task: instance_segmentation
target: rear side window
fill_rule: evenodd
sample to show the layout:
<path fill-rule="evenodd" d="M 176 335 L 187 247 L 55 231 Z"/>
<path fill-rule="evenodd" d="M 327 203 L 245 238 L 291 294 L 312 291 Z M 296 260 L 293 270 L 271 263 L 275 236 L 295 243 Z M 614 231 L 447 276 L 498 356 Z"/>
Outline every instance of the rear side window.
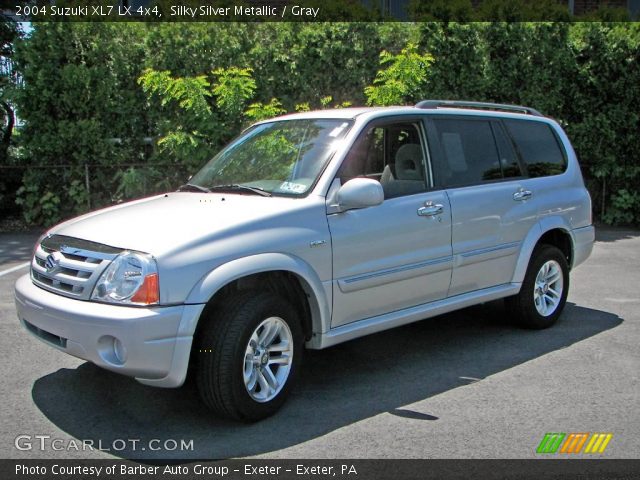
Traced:
<path fill-rule="evenodd" d="M 563 173 L 566 168 L 566 159 L 555 135 L 550 126 L 544 123 L 522 120 L 503 120 L 513 140 L 525 166 L 529 177 L 537 177 L 555 175 Z"/>
<path fill-rule="evenodd" d="M 432 119 L 436 134 L 444 157 L 438 166 L 440 181 L 444 186 L 461 186 L 503 179 L 499 154 L 490 122 L 485 120 L 473 119 L 439 119 Z"/>
<path fill-rule="evenodd" d="M 513 145 L 503 128 L 499 123 L 492 123 L 495 139 L 497 144 L 500 157 L 500 162 L 502 169 L 502 173 L 504 178 L 522 177 L 522 172 Z"/>

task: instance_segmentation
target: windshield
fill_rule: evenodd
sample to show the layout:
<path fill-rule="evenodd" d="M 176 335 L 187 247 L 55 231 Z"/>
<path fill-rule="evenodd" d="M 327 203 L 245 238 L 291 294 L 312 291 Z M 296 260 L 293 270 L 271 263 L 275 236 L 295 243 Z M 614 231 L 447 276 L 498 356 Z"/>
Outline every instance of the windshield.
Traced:
<path fill-rule="evenodd" d="M 351 122 L 341 119 L 307 119 L 303 120 L 283 120 L 260 124 L 251 128 L 221 151 L 189 180 L 191 185 L 211 190 L 228 189 L 238 193 L 250 193 L 252 189 L 266 192 L 270 194 L 298 196 L 306 194 L 313 185 L 337 147 L 338 143 L 346 134 L 351 126 Z"/>

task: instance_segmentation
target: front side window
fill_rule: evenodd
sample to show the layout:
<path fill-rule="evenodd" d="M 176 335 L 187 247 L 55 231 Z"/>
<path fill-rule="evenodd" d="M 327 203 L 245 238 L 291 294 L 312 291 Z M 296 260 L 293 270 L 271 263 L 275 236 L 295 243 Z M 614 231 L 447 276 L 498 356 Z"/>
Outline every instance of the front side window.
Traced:
<path fill-rule="evenodd" d="M 566 161 L 557 139 L 550 127 L 546 123 L 524 120 L 503 120 L 513 139 L 525 166 L 529 177 L 537 177 L 561 174 L 566 170 Z"/>
<path fill-rule="evenodd" d="M 338 175 L 342 184 L 355 177 L 365 177 L 377 180 L 381 183 L 386 199 L 424 192 L 427 186 L 425 171 L 426 163 L 421 139 L 419 123 L 403 122 L 402 123 L 382 124 L 368 127 L 355 143 L 351 151 L 344 161 Z"/>
<path fill-rule="evenodd" d="M 210 161 L 190 180 L 190 184 L 212 190 L 237 187 L 251 188 L 271 194 L 287 196 L 298 196 L 306 194 L 314 184 L 335 151 L 339 143 L 345 136 L 352 125 L 350 121 L 339 119 L 306 119 L 302 120 L 282 120 L 260 124 L 251 128 L 225 148 Z"/>

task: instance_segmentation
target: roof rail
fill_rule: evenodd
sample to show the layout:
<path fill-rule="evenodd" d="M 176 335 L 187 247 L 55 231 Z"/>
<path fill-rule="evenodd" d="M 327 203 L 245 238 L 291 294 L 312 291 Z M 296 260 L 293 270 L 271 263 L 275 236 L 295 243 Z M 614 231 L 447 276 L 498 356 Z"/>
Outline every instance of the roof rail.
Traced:
<path fill-rule="evenodd" d="M 515 105 L 468 101 L 440 100 L 423 100 L 415 105 L 415 107 L 423 109 L 452 108 L 469 108 L 495 110 L 524 113 L 530 115 L 543 117 L 544 115 L 537 110 L 529 107 Z"/>

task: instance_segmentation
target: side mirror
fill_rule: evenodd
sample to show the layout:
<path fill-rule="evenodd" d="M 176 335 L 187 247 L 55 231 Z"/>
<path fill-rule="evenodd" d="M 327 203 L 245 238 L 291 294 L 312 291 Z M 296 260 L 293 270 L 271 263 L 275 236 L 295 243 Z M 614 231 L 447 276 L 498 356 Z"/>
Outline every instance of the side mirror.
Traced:
<path fill-rule="evenodd" d="M 381 204 L 384 199 L 384 191 L 379 181 L 367 178 L 355 178 L 346 182 L 337 192 L 337 202 L 341 211 L 371 207 Z"/>

